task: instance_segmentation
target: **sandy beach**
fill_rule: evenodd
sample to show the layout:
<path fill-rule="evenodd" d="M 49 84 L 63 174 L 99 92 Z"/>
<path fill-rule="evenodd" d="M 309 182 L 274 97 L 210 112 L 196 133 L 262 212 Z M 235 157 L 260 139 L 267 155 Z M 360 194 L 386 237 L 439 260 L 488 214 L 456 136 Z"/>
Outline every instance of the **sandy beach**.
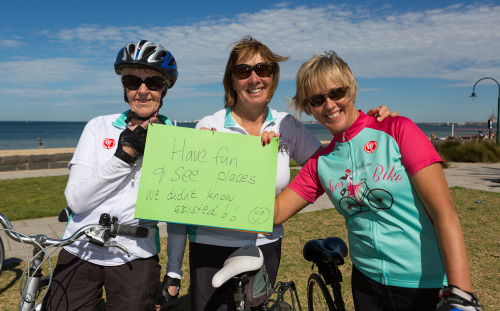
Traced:
<path fill-rule="evenodd" d="M 9 156 L 13 156 L 20 155 L 24 156 L 35 155 L 41 155 L 45 154 L 49 155 L 61 153 L 74 153 L 74 152 L 76 148 L 72 147 L 74 148 L 49 148 L 31 149 L 9 150 L 0 150 L 0 157 Z"/>

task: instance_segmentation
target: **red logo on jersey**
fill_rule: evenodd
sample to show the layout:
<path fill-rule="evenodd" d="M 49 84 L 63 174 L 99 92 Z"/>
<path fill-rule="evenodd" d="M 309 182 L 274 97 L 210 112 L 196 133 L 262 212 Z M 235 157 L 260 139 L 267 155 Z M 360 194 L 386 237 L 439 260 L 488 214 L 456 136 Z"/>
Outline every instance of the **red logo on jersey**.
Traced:
<path fill-rule="evenodd" d="M 105 138 L 103 141 L 103 147 L 106 149 L 112 149 L 115 145 L 115 140 L 111 138 Z"/>
<path fill-rule="evenodd" d="M 371 141 L 367 143 L 366 143 L 364 147 L 365 152 L 369 153 L 373 153 L 376 150 L 377 146 L 377 142 L 375 141 Z"/>

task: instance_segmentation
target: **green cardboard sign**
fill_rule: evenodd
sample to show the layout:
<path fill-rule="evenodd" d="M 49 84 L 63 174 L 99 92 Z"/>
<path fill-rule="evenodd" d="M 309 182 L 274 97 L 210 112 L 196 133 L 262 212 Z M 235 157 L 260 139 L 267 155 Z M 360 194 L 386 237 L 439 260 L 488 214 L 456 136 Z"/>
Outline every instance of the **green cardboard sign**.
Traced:
<path fill-rule="evenodd" d="M 135 218 L 214 227 L 266 233 L 272 232 L 278 148 L 278 141 L 275 137 L 268 146 L 262 146 L 261 137 L 237 134 L 217 132 L 154 124 L 149 126 L 135 213 Z"/>

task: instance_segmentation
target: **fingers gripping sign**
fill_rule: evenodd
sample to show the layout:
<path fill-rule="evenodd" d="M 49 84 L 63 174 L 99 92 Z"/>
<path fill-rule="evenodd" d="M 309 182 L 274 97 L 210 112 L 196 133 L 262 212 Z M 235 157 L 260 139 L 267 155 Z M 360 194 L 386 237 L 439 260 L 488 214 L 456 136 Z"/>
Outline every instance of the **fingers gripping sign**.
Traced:
<path fill-rule="evenodd" d="M 277 137 L 278 139 L 279 140 L 281 136 L 281 132 L 280 134 L 277 134 L 273 131 L 263 131 L 261 138 L 263 147 L 264 146 L 271 143 L 271 139 L 274 137 Z"/>

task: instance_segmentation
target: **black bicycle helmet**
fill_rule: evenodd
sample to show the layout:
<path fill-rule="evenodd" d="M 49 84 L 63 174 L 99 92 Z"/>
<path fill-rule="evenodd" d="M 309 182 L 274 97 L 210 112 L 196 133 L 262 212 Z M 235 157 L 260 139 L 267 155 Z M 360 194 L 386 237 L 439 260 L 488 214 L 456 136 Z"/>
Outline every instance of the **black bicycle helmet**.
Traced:
<path fill-rule="evenodd" d="M 167 87 L 172 88 L 178 76 L 177 64 L 172 54 L 161 45 L 147 40 L 142 40 L 138 42 L 131 42 L 119 51 L 114 65 L 115 71 L 119 76 L 123 68 L 127 67 L 152 69 L 161 73 L 167 80 Z"/>

